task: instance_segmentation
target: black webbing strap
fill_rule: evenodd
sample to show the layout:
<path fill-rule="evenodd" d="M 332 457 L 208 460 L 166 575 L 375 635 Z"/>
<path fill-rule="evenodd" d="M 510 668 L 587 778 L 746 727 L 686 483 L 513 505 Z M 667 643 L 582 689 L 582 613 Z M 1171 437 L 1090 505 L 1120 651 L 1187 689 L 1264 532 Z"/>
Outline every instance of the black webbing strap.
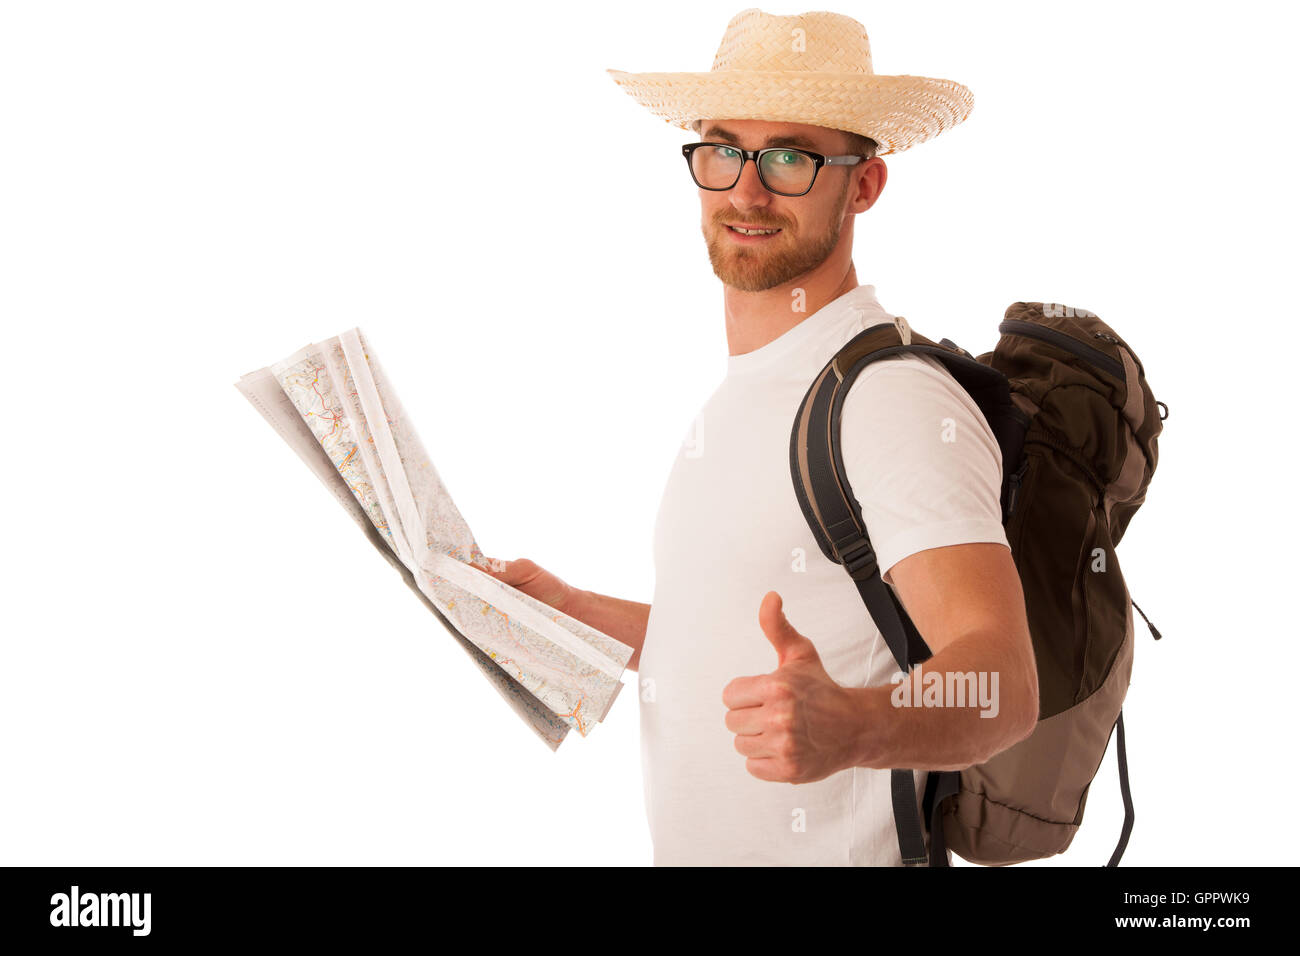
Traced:
<path fill-rule="evenodd" d="M 855 578 L 855 583 L 861 597 L 901 670 L 907 672 L 912 665 L 928 659 L 931 655 L 928 647 L 898 600 L 897 595 L 883 582 L 877 567 L 870 576 L 862 579 Z"/>
<path fill-rule="evenodd" d="M 930 838 L 930 849 L 929 866 L 934 867 L 950 867 L 942 821 L 942 804 L 945 799 L 956 794 L 959 788 L 960 773 L 956 771 L 930 771 L 923 801 L 923 812 L 929 820 Z"/>
<path fill-rule="evenodd" d="M 869 541 L 863 537 L 861 545 L 849 552 L 853 556 L 851 572 L 859 593 L 901 670 L 907 673 L 911 665 L 930 657 L 929 650 L 892 590 L 883 582 Z M 917 801 L 915 777 L 911 769 L 891 769 L 891 795 L 895 822 L 901 857 L 905 866 L 924 865 L 928 862 L 920 808 Z M 867 550 L 865 555 L 861 553 L 862 546 Z"/>
<path fill-rule="evenodd" d="M 1124 729 L 1121 710 L 1115 725 L 1116 735 L 1116 748 L 1120 785 L 1125 814 L 1120 839 L 1106 867 L 1117 867 L 1129 840 L 1135 817 L 1129 782 Z"/>
<path fill-rule="evenodd" d="M 928 861 L 922 827 L 922 820 L 915 790 L 915 776 L 911 769 L 891 769 L 891 797 L 900 851 L 904 867 L 926 865 Z"/>

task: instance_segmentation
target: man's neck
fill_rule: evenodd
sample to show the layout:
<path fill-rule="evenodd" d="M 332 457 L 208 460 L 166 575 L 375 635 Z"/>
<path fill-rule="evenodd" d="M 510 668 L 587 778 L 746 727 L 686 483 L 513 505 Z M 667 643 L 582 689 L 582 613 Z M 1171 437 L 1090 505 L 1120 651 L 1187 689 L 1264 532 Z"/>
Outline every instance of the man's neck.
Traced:
<path fill-rule="evenodd" d="M 730 355 L 741 355 L 755 350 L 773 341 L 825 306 L 859 285 L 851 259 L 845 271 L 826 273 L 816 270 L 787 284 L 758 292 L 745 292 L 724 285 L 724 303 L 726 331 Z"/>

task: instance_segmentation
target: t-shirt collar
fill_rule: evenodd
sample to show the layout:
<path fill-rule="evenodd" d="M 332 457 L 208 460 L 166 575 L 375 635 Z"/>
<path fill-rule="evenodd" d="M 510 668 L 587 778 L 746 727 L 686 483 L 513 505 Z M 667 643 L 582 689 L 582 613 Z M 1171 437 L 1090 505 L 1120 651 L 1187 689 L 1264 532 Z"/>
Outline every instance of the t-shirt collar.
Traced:
<path fill-rule="evenodd" d="M 874 285 L 869 284 L 856 287 L 832 301 L 766 345 L 746 353 L 728 356 L 727 374 L 744 373 L 769 366 L 784 359 L 840 323 L 866 317 L 863 327 L 880 322 L 888 322 L 892 318 L 883 311 L 876 297 Z"/>

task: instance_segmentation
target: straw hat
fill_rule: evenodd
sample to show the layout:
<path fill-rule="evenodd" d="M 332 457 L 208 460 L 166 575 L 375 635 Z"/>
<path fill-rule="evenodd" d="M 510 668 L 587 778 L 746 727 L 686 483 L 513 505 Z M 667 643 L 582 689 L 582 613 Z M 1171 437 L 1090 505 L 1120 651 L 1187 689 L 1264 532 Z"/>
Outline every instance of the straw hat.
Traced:
<path fill-rule="evenodd" d="M 877 141 L 879 155 L 901 152 L 963 122 L 973 107 L 973 95 L 967 87 L 950 80 L 908 75 L 880 75 L 873 73 L 869 39 L 862 25 L 849 17 L 829 12 L 812 12 L 791 16 L 773 16 L 751 7 L 730 20 L 710 72 L 634 73 L 608 70 L 615 82 L 652 113 L 685 130 L 704 119 L 749 119 L 808 124 L 857 133 Z"/>

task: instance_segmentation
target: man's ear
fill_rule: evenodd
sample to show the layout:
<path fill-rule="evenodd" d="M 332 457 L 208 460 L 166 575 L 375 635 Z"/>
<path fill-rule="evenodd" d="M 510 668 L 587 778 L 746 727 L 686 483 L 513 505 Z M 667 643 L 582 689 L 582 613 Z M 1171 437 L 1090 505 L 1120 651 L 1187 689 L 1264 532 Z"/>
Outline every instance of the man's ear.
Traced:
<path fill-rule="evenodd" d="M 857 211 L 862 212 L 874 205 L 884 190 L 887 179 L 887 167 L 882 159 L 874 157 L 851 168 L 855 170 L 853 182 L 857 188 L 851 203 L 857 203 L 862 201 L 863 196 L 870 193 L 868 177 L 874 178 L 878 185 L 873 195 L 868 195 L 866 205 Z"/>

